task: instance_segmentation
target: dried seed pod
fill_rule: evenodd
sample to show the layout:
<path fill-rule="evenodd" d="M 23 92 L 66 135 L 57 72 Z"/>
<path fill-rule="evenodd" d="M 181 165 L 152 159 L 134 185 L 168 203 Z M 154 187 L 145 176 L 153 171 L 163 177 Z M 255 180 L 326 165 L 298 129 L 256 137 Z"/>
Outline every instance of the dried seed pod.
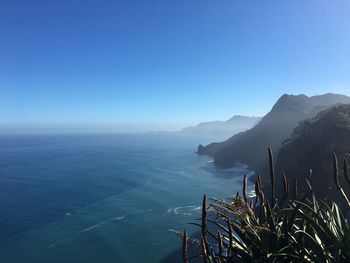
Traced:
<path fill-rule="evenodd" d="M 203 197 L 202 208 L 202 218 L 201 231 L 202 237 L 204 241 L 205 246 L 207 251 L 209 247 L 207 240 L 207 204 L 206 197 L 205 193 Z"/>
<path fill-rule="evenodd" d="M 333 153 L 333 176 L 335 184 L 339 190 L 339 188 L 341 188 L 339 181 L 339 175 L 338 170 L 339 172 L 338 163 L 337 157 L 335 153 Z"/>
<path fill-rule="evenodd" d="M 269 162 L 270 173 L 271 187 L 271 205 L 274 205 L 275 199 L 275 178 L 274 163 L 273 154 L 271 149 L 270 147 L 268 148 Z"/>
<path fill-rule="evenodd" d="M 255 183 L 255 191 L 257 198 L 260 194 L 261 190 L 260 189 L 260 185 L 258 179 L 259 178 L 256 178 Z"/>
<path fill-rule="evenodd" d="M 247 190 L 247 176 L 245 173 L 243 180 L 243 193 L 244 201 L 247 202 L 246 192 Z"/>
<path fill-rule="evenodd" d="M 288 195 L 288 181 L 286 176 L 285 173 L 282 174 L 283 178 L 283 190 L 284 190 L 282 199 L 283 201 L 287 199 Z"/>
<path fill-rule="evenodd" d="M 204 193 L 202 204 L 202 222 L 201 226 L 202 236 L 205 237 L 206 235 L 206 229 L 207 213 L 207 207 L 206 200 L 206 196 Z"/>

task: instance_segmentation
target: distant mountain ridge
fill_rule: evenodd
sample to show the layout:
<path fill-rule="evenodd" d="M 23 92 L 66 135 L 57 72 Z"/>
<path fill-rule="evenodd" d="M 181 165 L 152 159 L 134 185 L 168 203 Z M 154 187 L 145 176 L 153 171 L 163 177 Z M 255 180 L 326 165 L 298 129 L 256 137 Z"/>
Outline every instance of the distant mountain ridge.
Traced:
<path fill-rule="evenodd" d="M 247 131 L 234 135 L 224 142 L 216 143 L 212 143 L 206 146 L 199 145 L 198 149 L 198 153 L 208 155 L 214 157 L 214 161 L 217 166 L 224 167 L 232 166 L 236 162 L 241 162 L 245 163 L 255 170 L 260 170 L 265 169 L 267 163 L 266 158 L 266 152 L 268 147 L 272 147 L 273 151 L 277 152 L 281 146 L 282 142 L 292 134 L 294 128 L 302 121 L 316 116 L 320 111 L 325 110 L 335 105 L 339 104 L 350 103 L 350 97 L 343 95 L 328 93 L 327 94 L 309 97 L 305 95 L 291 95 L 285 94 L 279 98 L 269 113 L 265 115 L 257 125 Z"/>
<path fill-rule="evenodd" d="M 233 135 L 238 133 L 249 129 L 255 126 L 261 119 L 261 117 L 255 117 L 236 115 L 225 121 L 216 121 L 202 122 L 195 126 L 187 127 L 181 130 L 182 135 L 183 134 L 206 137 L 219 138 L 225 139 Z"/>

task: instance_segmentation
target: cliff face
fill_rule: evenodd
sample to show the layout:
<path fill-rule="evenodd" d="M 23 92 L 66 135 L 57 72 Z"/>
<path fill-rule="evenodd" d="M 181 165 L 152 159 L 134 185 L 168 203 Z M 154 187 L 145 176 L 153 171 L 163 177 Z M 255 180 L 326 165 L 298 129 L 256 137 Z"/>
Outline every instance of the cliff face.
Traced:
<path fill-rule="evenodd" d="M 248 164 L 252 169 L 264 171 L 267 163 L 266 158 L 267 149 L 270 145 L 274 151 L 278 151 L 283 141 L 291 135 L 293 130 L 299 122 L 315 116 L 319 112 L 329 108 L 339 103 L 350 103 L 350 97 L 334 94 L 326 94 L 319 96 L 308 97 L 304 95 L 293 96 L 285 94 L 279 99 L 268 114 L 264 116 L 260 122 L 251 129 L 233 136 L 224 142 L 210 144 L 204 147 L 199 147 L 198 153 L 213 156 L 216 165 L 223 167 L 232 166 L 236 161 Z"/>
<path fill-rule="evenodd" d="M 279 151 L 277 165 L 277 171 L 284 171 L 289 179 L 297 178 L 301 189 L 306 189 L 305 178 L 309 178 L 310 170 L 312 168 L 311 183 L 316 194 L 335 200 L 339 200 L 339 193 L 335 189 L 332 170 L 332 155 L 334 151 L 338 155 L 339 167 L 342 170 L 343 158 L 347 158 L 348 162 L 350 161 L 350 104 L 346 104 L 337 106 L 322 112 L 312 119 L 302 122 L 294 131 L 290 139 L 285 141 Z M 343 181 L 343 185 L 346 190 L 348 186 Z M 342 175 L 342 171 L 339 173 Z"/>

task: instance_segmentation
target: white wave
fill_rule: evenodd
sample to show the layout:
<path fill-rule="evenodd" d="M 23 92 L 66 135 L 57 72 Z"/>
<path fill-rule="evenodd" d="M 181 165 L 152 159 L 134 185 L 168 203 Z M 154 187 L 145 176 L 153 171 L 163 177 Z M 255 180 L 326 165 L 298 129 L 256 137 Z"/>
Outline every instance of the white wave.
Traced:
<path fill-rule="evenodd" d="M 255 173 L 255 172 L 249 169 L 249 166 L 245 164 L 237 163 L 233 166 L 228 168 L 222 168 L 219 170 L 226 172 L 245 172 L 248 176 L 256 174 Z"/>
<path fill-rule="evenodd" d="M 178 214 L 179 209 L 182 209 L 182 207 L 177 207 L 173 209 L 174 214 Z"/>
<path fill-rule="evenodd" d="M 201 206 L 193 206 L 195 207 L 190 210 L 196 211 L 200 211 L 201 210 Z"/>
<path fill-rule="evenodd" d="M 167 214 L 174 213 L 176 215 L 181 215 L 190 216 L 194 213 L 199 213 L 197 212 L 201 210 L 201 206 L 191 205 L 189 206 L 184 206 L 172 208 L 170 208 L 167 210 Z"/>
<path fill-rule="evenodd" d="M 82 230 L 82 232 L 87 232 L 91 230 L 99 227 L 103 225 L 112 221 L 116 221 L 124 219 L 124 218 L 128 215 L 126 214 L 121 216 L 110 218 L 108 219 L 99 223 L 89 227 Z"/>
<path fill-rule="evenodd" d="M 252 198 L 256 196 L 255 190 L 252 190 L 247 193 L 247 194 L 249 198 Z"/>

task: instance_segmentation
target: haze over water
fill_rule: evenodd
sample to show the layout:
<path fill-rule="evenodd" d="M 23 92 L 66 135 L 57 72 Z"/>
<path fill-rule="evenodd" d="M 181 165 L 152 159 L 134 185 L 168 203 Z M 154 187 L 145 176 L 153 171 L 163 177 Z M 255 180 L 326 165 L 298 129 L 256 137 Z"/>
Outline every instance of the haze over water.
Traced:
<path fill-rule="evenodd" d="M 271 1 L 151 0 L 88 0 L 32 1 L 0 0 L 0 263 L 62 263 L 157 262 L 182 244 L 170 229 L 182 231 L 187 224 L 199 217 L 202 195 L 223 197 L 235 194 L 241 187 L 244 166 L 236 166 L 228 170 L 216 169 L 210 158 L 195 154 L 198 145 L 226 139 L 233 135 L 230 127 L 225 135 L 214 140 L 170 135 L 165 132 L 140 134 L 151 131 L 174 131 L 203 122 L 219 123 L 236 115 L 263 117 L 282 94 L 305 94 L 310 96 L 329 92 L 350 95 L 350 48 L 350 0 Z M 102 133 L 140 133 L 132 135 L 93 135 Z M 189 134 L 200 136 L 196 129 Z M 255 144 L 263 142 L 264 135 Z"/>

